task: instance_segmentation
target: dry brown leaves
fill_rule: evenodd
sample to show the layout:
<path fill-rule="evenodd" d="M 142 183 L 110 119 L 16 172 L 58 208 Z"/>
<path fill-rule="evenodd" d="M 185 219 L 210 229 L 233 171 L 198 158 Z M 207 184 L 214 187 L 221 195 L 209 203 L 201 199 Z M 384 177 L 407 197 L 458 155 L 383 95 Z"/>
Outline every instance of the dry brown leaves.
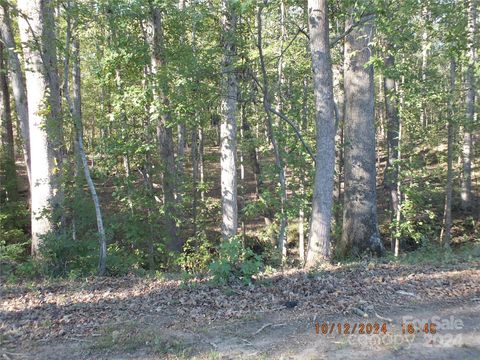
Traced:
<path fill-rule="evenodd" d="M 94 336 L 104 326 L 142 319 L 170 318 L 170 326 L 186 327 L 206 324 L 216 321 L 247 317 L 266 312 L 287 311 L 300 315 L 304 313 L 352 313 L 353 308 L 371 309 L 392 304 L 407 303 L 424 304 L 451 301 L 468 301 L 480 297 L 480 263 L 471 263 L 458 266 L 439 267 L 384 265 L 368 265 L 347 269 L 338 267 L 312 274 L 302 270 L 291 270 L 263 277 L 251 286 L 236 285 L 221 287 L 216 287 L 203 280 L 195 280 L 185 284 L 178 280 L 157 280 L 132 276 L 120 278 L 90 279 L 86 281 L 66 282 L 55 284 L 39 284 L 32 287 L 18 286 L 4 286 L 0 288 L 2 295 L 0 302 L 0 341 L 7 343 L 26 340 L 47 341 L 53 338 Z M 292 309 L 286 309 L 284 305 L 287 300 L 299 304 Z"/>

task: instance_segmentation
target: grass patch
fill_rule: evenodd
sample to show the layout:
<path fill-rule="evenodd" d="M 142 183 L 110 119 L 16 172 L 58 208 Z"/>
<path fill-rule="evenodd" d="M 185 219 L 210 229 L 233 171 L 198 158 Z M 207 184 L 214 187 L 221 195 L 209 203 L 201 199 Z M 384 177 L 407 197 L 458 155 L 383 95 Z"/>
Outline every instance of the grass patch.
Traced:
<path fill-rule="evenodd" d="M 438 245 L 433 245 L 431 244 L 423 246 L 416 250 L 408 253 L 403 254 L 396 259 L 391 253 L 385 258 L 390 262 L 413 265 L 411 264 L 421 265 L 419 264 L 429 265 L 458 264 L 463 262 L 476 261 L 480 260 L 480 242 L 471 242 L 459 245 L 453 245 L 449 248 L 444 248 Z"/>
<path fill-rule="evenodd" d="M 97 350 L 132 352 L 137 350 L 146 348 L 153 353 L 157 354 L 173 356 L 175 358 L 184 358 L 190 355 L 190 347 L 180 339 L 174 338 L 163 338 L 158 332 L 153 329 L 143 326 L 143 324 L 128 323 L 122 326 L 109 326 L 105 328 L 102 335 L 91 346 L 92 349 Z"/>

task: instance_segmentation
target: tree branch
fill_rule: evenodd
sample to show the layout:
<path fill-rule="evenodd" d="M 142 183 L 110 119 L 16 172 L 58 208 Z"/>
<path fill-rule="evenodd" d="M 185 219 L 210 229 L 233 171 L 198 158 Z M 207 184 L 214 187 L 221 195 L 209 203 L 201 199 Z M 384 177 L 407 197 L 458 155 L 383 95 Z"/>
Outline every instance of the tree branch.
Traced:
<path fill-rule="evenodd" d="M 350 34 L 356 27 L 361 25 L 367 22 L 372 19 L 373 19 L 374 15 L 375 14 L 369 14 L 365 15 L 362 15 L 359 21 L 353 23 L 346 29 L 344 33 L 339 35 L 333 39 L 330 43 L 330 48 L 334 47 L 338 42 Z"/>
<path fill-rule="evenodd" d="M 289 119 L 282 113 L 270 107 L 269 110 L 270 111 L 286 122 L 291 126 L 295 133 L 297 137 L 301 142 L 307 152 L 313 161 L 316 162 L 316 159 L 311 148 L 309 146 L 304 140 L 298 127 L 294 122 Z"/>

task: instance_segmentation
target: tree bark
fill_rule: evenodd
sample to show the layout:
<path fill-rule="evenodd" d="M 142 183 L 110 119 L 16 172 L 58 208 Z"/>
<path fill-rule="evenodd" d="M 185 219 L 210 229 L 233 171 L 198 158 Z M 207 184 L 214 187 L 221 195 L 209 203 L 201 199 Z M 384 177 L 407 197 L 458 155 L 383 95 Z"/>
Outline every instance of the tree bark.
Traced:
<path fill-rule="evenodd" d="M 474 125 L 475 107 L 475 99 L 476 95 L 474 71 L 476 62 L 476 48 L 475 44 L 476 24 L 476 0 L 468 0 L 467 4 L 468 18 L 467 40 L 468 42 L 468 63 L 466 77 L 466 84 L 467 88 L 466 99 L 466 118 L 464 126 L 462 153 L 463 157 L 463 172 L 461 192 L 461 201 L 463 209 L 467 210 L 471 208 L 472 198 L 472 170 L 473 148 L 473 135 L 472 133 Z"/>
<path fill-rule="evenodd" d="M 193 232 L 193 236 L 196 236 L 197 230 L 198 194 L 199 171 L 198 150 L 198 144 L 197 127 L 193 127 L 191 134 L 191 150 L 192 172 L 192 193 L 193 191 L 192 198 L 192 214 Z"/>
<path fill-rule="evenodd" d="M 422 14 L 423 30 L 421 44 L 422 51 L 421 66 L 421 76 L 422 82 L 421 103 L 420 118 L 420 122 L 425 129 L 428 124 L 427 113 L 426 109 L 427 105 L 426 98 L 426 91 L 427 83 L 426 85 L 427 76 L 428 54 L 428 34 L 427 25 L 429 14 L 428 8 L 426 2 L 422 9 Z"/>
<path fill-rule="evenodd" d="M 235 42 L 237 17 L 235 11 L 233 1 L 229 0 L 222 0 L 222 38 L 221 40 L 223 49 L 222 70 L 221 99 L 221 114 L 222 118 L 221 123 L 221 182 L 222 204 L 222 234 L 224 241 L 236 235 L 237 231 L 238 223 L 237 186 L 236 161 L 237 149 L 237 142 L 236 138 L 237 134 L 236 114 L 237 102 L 237 81 L 235 71 L 235 62 L 236 46 Z"/>
<path fill-rule="evenodd" d="M 391 219 L 396 219 L 399 206 L 399 201 L 397 187 L 398 175 L 398 154 L 399 122 L 399 118 L 397 102 L 395 91 L 396 87 L 395 81 L 388 72 L 393 70 L 395 63 L 393 55 L 387 55 L 385 61 L 386 73 L 384 77 L 384 85 L 385 106 L 387 121 L 387 152 L 388 156 L 387 165 L 385 169 L 385 174 L 384 183 L 390 197 Z M 393 239 L 397 236 L 394 236 L 391 243 L 392 251 L 395 251 L 395 242 Z"/>
<path fill-rule="evenodd" d="M 357 27 L 347 35 L 345 47 L 345 180 L 343 233 L 338 248 L 338 253 L 343 256 L 350 254 L 357 255 L 367 251 L 381 255 L 385 251 L 378 232 L 376 205 L 375 135 L 373 66 L 367 64 L 370 59 L 371 50 L 370 45 L 373 33 L 373 18 Z M 347 28 L 354 22 L 352 13 L 347 20 Z"/>
<path fill-rule="evenodd" d="M 280 213 L 280 227 L 278 235 L 277 246 L 281 256 L 281 261 L 283 262 L 287 254 L 285 241 L 287 220 L 285 211 L 286 201 L 286 181 L 283 161 L 279 145 L 273 129 L 273 122 L 271 114 L 270 96 L 265 61 L 263 53 L 262 40 L 262 5 L 259 5 L 257 12 L 257 49 L 258 47 L 263 83 L 263 104 L 267 120 L 267 129 L 268 137 L 273 147 L 274 152 L 275 164 L 278 172 L 280 188 Z"/>
<path fill-rule="evenodd" d="M 66 100 L 74 122 L 75 136 L 75 148 L 76 156 L 81 159 L 84 174 L 94 205 L 96 217 L 100 249 L 99 253 L 98 276 L 105 276 L 106 266 L 107 249 L 106 242 L 106 237 L 100 203 L 96 190 L 96 188 L 91 176 L 83 144 L 83 128 L 81 108 L 81 81 L 80 58 L 80 43 L 78 39 L 73 40 L 73 69 L 72 73 L 73 83 L 73 101 L 70 97 L 68 79 L 68 67 L 66 73 L 64 87 Z M 66 52 L 69 53 L 69 48 L 66 48 Z"/>
<path fill-rule="evenodd" d="M 186 123 L 182 120 L 177 127 L 177 146 L 176 169 L 176 201 L 181 205 L 184 193 L 185 169 L 185 158 L 186 136 L 187 136 L 186 129 Z M 179 0 L 178 7 L 179 7 L 179 11 L 183 13 L 185 10 L 185 0 Z M 182 46 L 184 46 L 185 40 L 185 36 L 181 34 L 180 41 Z"/>
<path fill-rule="evenodd" d="M 10 97 L 7 79 L 7 71 L 6 62 L 4 58 L 4 45 L 0 42 L 0 205 L 6 202 L 16 201 L 18 197 L 17 181 L 15 160 L 14 139 L 12 122 L 10 104 Z"/>
<path fill-rule="evenodd" d="M 13 34 L 8 4 L 5 3 L 0 6 L 0 28 L 1 38 L 8 52 L 8 56 L 13 94 L 21 137 L 23 142 L 22 147 L 29 180 L 31 184 L 31 176 L 30 145 L 28 108 L 27 95 L 24 81 L 25 81 L 19 58 L 17 54 L 15 40 Z"/>
<path fill-rule="evenodd" d="M 19 0 L 18 7 L 21 15 L 19 17 L 20 36 L 22 40 L 26 72 L 26 85 L 28 97 L 29 123 L 31 158 L 31 211 L 32 233 L 32 254 L 37 257 L 42 243 L 42 237 L 51 231 L 56 229 L 56 220 L 54 214 L 60 206 L 63 199 L 63 194 L 59 181 L 61 173 L 63 137 L 58 83 L 58 75 L 56 67 L 55 33 L 53 19 L 53 6 L 50 0 Z"/>
<path fill-rule="evenodd" d="M 456 63 L 453 58 L 450 63 L 450 86 L 449 109 L 449 116 L 447 124 L 447 181 L 445 189 L 445 203 L 443 221 L 443 225 L 440 236 L 440 241 L 443 246 L 450 247 L 452 219 L 451 213 L 453 184 L 453 145 L 454 129 L 453 127 L 455 111 L 454 106 L 455 86 L 456 70 Z"/>
<path fill-rule="evenodd" d="M 204 186 L 205 182 L 204 161 L 204 133 L 203 128 L 201 125 L 198 130 L 198 158 L 199 174 L 199 178 L 202 189 L 200 193 L 201 199 L 203 203 L 205 200 L 205 195 Z"/>
<path fill-rule="evenodd" d="M 298 242 L 299 260 L 302 267 L 305 263 L 305 205 L 302 200 L 299 207 L 298 224 L 298 233 L 299 237 Z M 301 130 L 306 131 L 308 124 L 308 81 L 306 75 L 303 80 L 302 115 Z M 300 195 L 301 199 L 305 199 L 305 188 L 306 182 L 305 180 L 306 174 L 303 164 L 300 170 Z M 307 51 L 310 49 L 307 45 Z"/>
<path fill-rule="evenodd" d="M 182 248 L 182 243 L 177 236 L 177 229 L 175 215 L 175 165 L 172 128 L 168 126 L 171 122 L 170 101 L 168 97 L 168 80 L 163 70 L 166 65 L 163 30 L 162 15 L 161 10 L 155 7 L 151 9 L 151 27 L 152 33 L 149 40 L 151 51 L 152 74 L 154 78 L 154 89 L 153 94 L 154 100 L 153 111 L 158 114 L 157 129 L 157 136 L 158 140 L 160 157 L 163 163 L 162 176 L 163 189 L 165 212 L 165 221 L 167 237 L 167 246 L 170 250 L 179 252 Z"/>
<path fill-rule="evenodd" d="M 335 124 L 333 90 L 333 78 L 329 45 L 328 4 L 326 0 L 308 0 L 308 20 L 309 26 L 315 99 L 316 121 L 316 156 L 314 190 L 312 202 L 312 210 L 308 249 L 306 260 L 306 266 L 313 266 L 330 258 L 330 242 L 333 199 L 335 155 Z"/>

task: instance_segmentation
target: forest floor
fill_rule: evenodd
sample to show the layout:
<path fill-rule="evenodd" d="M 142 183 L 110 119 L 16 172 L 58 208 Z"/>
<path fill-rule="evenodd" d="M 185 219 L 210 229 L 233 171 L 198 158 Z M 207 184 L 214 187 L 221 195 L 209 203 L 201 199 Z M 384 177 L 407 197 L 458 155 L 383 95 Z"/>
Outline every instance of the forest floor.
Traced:
<path fill-rule="evenodd" d="M 182 280 L 177 277 L 154 278 L 131 276 L 116 278 L 97 278 L 16 285 L 0 285 L 0 356 L 4 359 L 180 359 L 188 358 L 209 359 L 265 358 L 300 359 L 394 359 L 480 359 L 480 261 L 469 261 L 455 264 L 419 265 L 385 263 L 365 259 L 358 263 L 331 266 L 318 271 L 288 270 L 261 276 L 251 285 L 214 286 L 205 279 Z M 350 324 L 349 335 L 338 335 L 337 323 Z M 436 323 L 436 334 L 424 333 L 425 323 Z M 403 334 L 402 323 L 415 325 L 413 334 Z M 328 322 L 328 334 L 324 335 L 322 325 Z M 360 323 L 372 325 L 371 329 L 367 325 L 362 335 Z"/>

